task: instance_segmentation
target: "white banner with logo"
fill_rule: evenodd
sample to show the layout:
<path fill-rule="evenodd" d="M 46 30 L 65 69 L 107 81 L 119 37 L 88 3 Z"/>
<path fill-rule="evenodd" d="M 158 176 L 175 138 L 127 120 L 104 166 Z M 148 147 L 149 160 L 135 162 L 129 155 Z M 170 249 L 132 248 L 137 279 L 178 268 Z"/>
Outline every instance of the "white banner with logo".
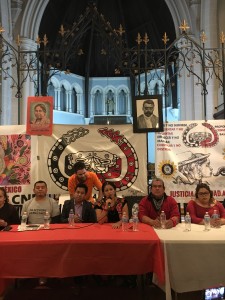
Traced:
<path fill-rule="evenodd" d="M 215 199 L 222 201 L 225 197 L 225 120 L 213 120 L 211 121 L 185 121 L 166 123 L 164 125 L 164 132 L 156 134 L 156 175 L 164 180 L 167 194 L 172 196 L 179 202 L 187 202 L 194 197 L 196 185 L 201 182 L 209 184 L 214 194 Z"/>
<path fill-rule="evenodd" d="M 116 183 L 118 195 L 146 195 L 147 191 L 147 144 L 146 134 L 134 134 L 132 125 L 94 126 L 88 125 L 84 126 L 64 125 L 53 125 L 53 136 L 34 136 L 27 135 L 25 126 L 21 125 L 19 126 L 1 126 L 0 145 L 0 186 L 5 187 L 12 203 L 17 204 L 22 204 L 32 197 L 34 183 L 38 180 L 43 180 L 47 182 L 49 194 L 63 194 L 68 193 L 67 186 L 69 176 L 73 174 L 73 166 L 76 161 L 81 160 L 86 164 L 87 170 L 96 172 L 101 181 L 110 180 Z"/>

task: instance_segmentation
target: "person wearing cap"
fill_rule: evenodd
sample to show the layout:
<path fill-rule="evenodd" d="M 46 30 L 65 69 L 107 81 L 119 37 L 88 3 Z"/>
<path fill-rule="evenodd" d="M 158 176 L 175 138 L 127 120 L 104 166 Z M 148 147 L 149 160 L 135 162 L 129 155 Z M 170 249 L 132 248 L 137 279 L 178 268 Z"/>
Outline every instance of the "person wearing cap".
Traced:
<path fill-rule="evenodd" d="M 68 190 L 70 194 L 70 197 L 73 198 L 74 190 L 78 183 L 84 183 L 88 188 L 88 190 L 85 196 L 85 200 L 95 203 L 94 199 L 92 196 L 92 191 L 94 187 L 98 190 L 98 196 L 97 201 L 101 201 L 102 197 L 102 192 L 101 187 L 102 189 L 102 183 L 94 172 L 87 171 L 86 168 L 85 164 L 83 161 L 79 161 L 74 164 L 74 173 L 73 175 L 69 177 L 68 184 Z"/>
<path fill-rule="evenodd" d="M 156 178 L 152 180 L 151 190 L 150 194 L 142 199 L 139 204 L 139 212 L 138 216 L 140 221 L 156 228 L 161 228 L 160 218 L 160 214 L 163 210 L 166 215 L 166 219 L 165 228 L 168 229 L 174 227 L 178 224 L 180 219 L 180 215 L 178 205 L 175 199 L 171 196 L 167 196 L 165 192 L 165 188 L 163 180 L 159 178 Z"/>

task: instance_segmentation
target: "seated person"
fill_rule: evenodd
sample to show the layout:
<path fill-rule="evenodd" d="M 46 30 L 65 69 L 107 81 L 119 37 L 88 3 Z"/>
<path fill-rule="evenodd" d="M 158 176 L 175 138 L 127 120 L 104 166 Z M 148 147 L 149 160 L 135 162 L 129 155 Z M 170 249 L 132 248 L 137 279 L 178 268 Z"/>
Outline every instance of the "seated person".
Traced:
<path fill-rule="evenodd" d="M 129 217 L 128 208 L 128 206 L 126 202 L 123 198 L 117 198 L 116 193 L 116 187 L 114 183 L 112 182 L 106 181 L 102 186 L 102 190 L 104 198 L 103 201 L 97 203 L 94 208 L 95 208 L 97 217 L 97 221 L 101 224 L 106 223 L 113 223 L 112 226 L 114 228 L 120 228 L 120 227 L 122 223 L 121 219 L 124 212 L 125 212 L 127 217 Z"/>
<path fill-rule="evenodd" d="M 28 223 L 31 224 L 43 224 L 44 218 L 46 211 L 49 213 L 51 223 L 59 223 L 60 221 L 60 213 L 58 203 L 53 199 L 48 197 L 47 194 L 47 185 L 45 181 L 38 181 L 34 184 L 34 188 L 33 191 L 35 195 L 35 197 L 25 202 L 22 208 L 21 216 L 22 216 L 24 212 L 27 212 L 28 218 Z"/>
<path fill-rule="evenodd" d="M 98 220 L 96 220 L 96 215 L 95 211 L 92 206 L 91 202 L 88 202 L 85 198 L 88 191 L 88 187 L 83 183 L 78 183 L 75 188 L 75 190 L 73 194 L 73 198 L 65 201 L 63 207 L 61 217 L 61 222 L 64 223 L 68 223 L 68 219 L 69 215 L 71 209 L 73 209 L 74 215 L 74 222 L 77 223 L 82 223 L 80 222 L 89 223 L 94 223 Z"/>
<path fill-rule="evenodd" d="M 160 228 L 161 226 L 160 219 L 160 215 L 161 211 L 164 211 L 166 215 L 166 219 L 165 228 L 168 229 L 173 227 L 178 224 L 180 219 L 180 215 L 178 205 L 175 199 L 171 196 L 167 196 L 165 192 L 165 188 L 163 180 L 158 178 L 152 180 L 151 190 L 150 194 L 142 199 L 139 204 L 139 220 L 144 223 L 148 224 L 156 228 Z"/>
<path fill-rule="evenodd" d="M 43 224 L 44 222 L 44 216 L 48 211 L 50 218 L 50 223 L 59 223 L 60 221 L 60 212 L 58 204 L 55 200 L 47 196 L 47 183 L 44 181 L 39 180 L 41 181 L 37 181 L 34 185 L 33 193 L 35 194 L 35 197 L 25 202 L 22 208 L 21 215 L 22 216 L 24 212 L 27 212 L 28 220 L 28 224 Z M 41 285 L 45 285 L 47 281 L 46 278 L 40 278 L 39 280 L 39 284 Z"/>
<path fill-rule="evenodd" d="M 121 219 L 123 214 L 126 213 L 127 218 L 129 218 L 129 214 L 128 207 L 127 203 L 124 198 L 118 198 L 116 194 L 116 187 L 114 183 L 110 181 L 105 181 L 102 186 L 103 198 L 101 202 L 96 203 L 95 207 L 97 218 L 99 224 L 108 223 L 113 223 L 111 227 L 115 229 L 120 227 L 122 223 Z M 124 276 L 119 276 L 120 281 L 121 279 L 121 284 L 131 287 L 136 287 L 136 275 L 126 275 Z M 97 276 L 98 280 L 104 285 L 103 281 L 108 282 L 111 280 L 110 277 L 106 277 L 102 278 L 101 276 Z"/>
<path fill-rule="evenodd" d="M 0 187 L 0 230 L 9 225 L 16 224 L 20 224 L 20 220 L 19 215 L 16 209 L 13 205 L 9 203 L 9 199 L 5 189 L 2 187 Z"/>
<path fill-rule="evenodd" d="M 68 223 L 69 215 L 71 209 L 73 210 L 74 214 L 74 222 L 77 223 L 96 223 L 97 219 L 96 218 L 96 214 L 91 202 L 85 200 L 87 192 L 88 192 L 88 187 L 83 183 L 78 183 L 75 187 L 74 193 L 71 195 L 73 199 L 67 200 L 65 201 L 63 207 L 61 217 L 61 222 L 64 223 Z M 80 287 L 82 286 L 83 282 L 86 278 L 82 276 L 76 276 L 78 277 L 74 277 L 74 294 L 79 295 L 80 291 Z"/>
<path fill-rule="evenodd" d="M 195 193 L 195 200 L 190 200 L 187 206 L 187 211 L 190 214 L 192 223 L 203 225 L 204 223 L 204 216 L 207 211 L 211 217 L 214 212 L 214 210 L 216 210 L 220 217 L 219 219 L 213 219 L 211 218 L 210 222 L 213 227 L 217 227 L 219 225 L 224 225 L 225 223 L 225 210 L 222 204 L 218 201 L 214 199 L 213 194 L 213 193 L 208 185 L 204 183 L 201 183 L 197 185 Z"/>

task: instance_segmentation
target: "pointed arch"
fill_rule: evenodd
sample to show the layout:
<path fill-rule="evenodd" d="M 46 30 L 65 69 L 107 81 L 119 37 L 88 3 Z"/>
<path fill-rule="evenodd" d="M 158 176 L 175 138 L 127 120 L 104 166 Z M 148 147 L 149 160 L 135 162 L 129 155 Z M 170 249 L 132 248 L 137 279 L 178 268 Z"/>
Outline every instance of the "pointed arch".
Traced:
<path fill-rule="evenodd" d="M 82 88 L 77 82 L 73 82 L 71 86 L 71 112 L 78 113 L 82 113 L 84 110 L 83 91 Z"/>
<path fill-rule="evenodd" d="M 196 27 L 195 27 L 191 17 L 190 14 L 190 9 L 187 4 L 187 1 L 183 0 L 172 0 L 174 1 L 169 0 L 165 0 L 166 3 L 171 13 L 173 21 L 174 21 L 174 25 L 177 38 L 180 34 L 180 31 L 179 26 L 180 26 L 182 21 L 185 20 L 186 20 L 192 32 L 196 32 Z"/>
<path fill-rule="evenodd" d="M 104 105 L 103 101 L 104 97 L 104 91 L 102 87 L 103 86 L 97 85 L 96 86 L 92 88 L 91 93 L 90 113 L 90 117 L 91 117 L 97 114 L 98 115 L 105 114 L 104 109 Z"/>
<path fill-rule="evenodd" d="M 22 17 L 20 20 L 20 26 L 16 26 L 15 30 L 16 32 L 16 28 L 20 28 L 20 31 L 17 33 L 24 37 L 34 40 L 37 38 L 40 25 L 42 17 L 44 13 L 45 9 L 48 4 L 49 0 L 35 0 L 29 1 L 30 0 L 26 1 L 25 7 L 23 11 Z"/>

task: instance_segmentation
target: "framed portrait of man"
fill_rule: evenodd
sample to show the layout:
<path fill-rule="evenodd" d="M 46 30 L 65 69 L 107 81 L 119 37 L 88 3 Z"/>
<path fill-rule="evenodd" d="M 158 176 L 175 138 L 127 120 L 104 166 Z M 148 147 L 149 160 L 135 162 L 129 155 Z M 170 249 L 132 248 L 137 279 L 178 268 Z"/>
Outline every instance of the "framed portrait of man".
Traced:
<path fill-rule="evenodd" d="M 133 113 L 133 132 L 135 133 L 152 132 L 159 132 L 163 131 L 163 124 L 162 101 L 162 95 L 149 95 L 145 96 L 135 96 L 134 98 Z"/>

